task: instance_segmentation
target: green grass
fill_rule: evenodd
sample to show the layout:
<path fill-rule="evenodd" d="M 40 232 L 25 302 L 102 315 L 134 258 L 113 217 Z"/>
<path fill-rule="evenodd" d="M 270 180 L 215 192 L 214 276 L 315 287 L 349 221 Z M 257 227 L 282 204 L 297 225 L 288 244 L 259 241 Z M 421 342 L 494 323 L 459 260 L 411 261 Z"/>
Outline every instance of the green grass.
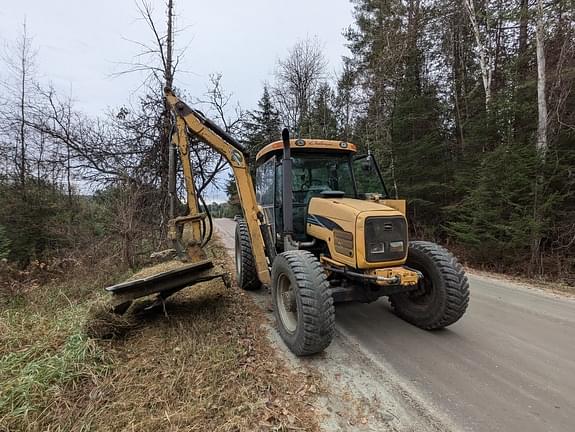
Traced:
<path fill-rule="evenodd" d="M 64 392 L 71 387 L 85 386 L 106 375 L 109 367 L 109 362 L 101 348 L 84 334 L 83 326 L 88 308 L 87 304 L 75 304 L 66 297 L 66 289 L 50 286 L 41 291 L 36 291 L 34 296 L 18 297 L 18 301 L 9 302 L 0 311 L 0 430 L 29 430 L 31 425 L 40 420 L 49 407 Z"/>
<path fill-rule="evenodd" d="M 106 377 L 111 367 L 112 359 L 101 345 L 86 336 L 84 327 L 91 305 L 103 300 L 102 287 L 131 274 L 116 267 L 103 272 L 80 271 L 66 278 L 56 279 L 41 285 L 34 280 L 14 280 L 15 289 L 0 293 L 0 393 L 0 430 L 41 430 L 56 415 L 63 414 L 66 406 L 76 401 L 70 399 L 71 394 L 85 395 L 102 379 Z"/>
<path fill-rule="evenodd" d="M 276 357 L 262 328 L 266 321 L 262 311 L 237 289 L 227 289 L 221 280 L 210 281 L 176 294 L 168 302 L 165 313 L 161 308 L 144 310 L 150 299 L 135 304 L 126 323 L 107 319 L 100 309 L 108 299 L 100 290 L 104 283 L 97 274 L 85 274 L 82 279 L 70 278 L 43 284 L 22 282 L 12 299 L 0 306 L 0 431 L 99 431 L 132 430 L 154 432 L 180 430 L 202 430 L 220 432 L 263 430 L 317 430 L 318 426 L 310 409 L 312 394 L 306 396 L 298 392 L 317 379 L 308 372 L 293 372 L 285 368 L 283 360 Z M 99 324 L 124 327 L 130 330 L 111 339 L 89 339 L 85 332 Z M 222 249 L 214 258 L 219 266 L 229 261 Z M 112 271 L 107 273 L 108 280 L 113 277 Z"/>

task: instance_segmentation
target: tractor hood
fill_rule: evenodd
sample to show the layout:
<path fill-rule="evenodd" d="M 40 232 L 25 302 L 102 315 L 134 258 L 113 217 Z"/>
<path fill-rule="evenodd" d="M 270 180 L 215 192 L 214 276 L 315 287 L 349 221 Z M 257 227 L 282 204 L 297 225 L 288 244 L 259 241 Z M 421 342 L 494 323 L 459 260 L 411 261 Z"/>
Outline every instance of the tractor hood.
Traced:
<path fill-rule="evenodd" d="M 327 198 L 313 197 L 309 204 L 308 211 L 308 217 L 313 216 L 319 217 L 320 222 L 326 218 L 334 221 L 351 222 L 355 223 L 356 218 L 360 213 L 367 212 L 372 212 L 381 213 L 381 216 L 395 216 L 405 214 L 405 200 L 364 200 L 349 198 Z"/>
<path fill-rule="evenodd" d="M 379 262 L 367 262 L 365 251 L 363 246 L 366 241 L 366 222 L 369 218 L 388 217 L 392 220 L 401 219 L 400 223 L 405 228 L 405 200 L 380 200 L 372 199 L 364 200 L 348 198 L 313 197 L 309 203 L 306 221 L 306 231 L 309 236 L 322 240 L 328 245 L 331 257 L 342 263 L 358 268 L 370 268 L 380 266 Z M 404 263 L 404 256 L 393 260 L 393 264 L 400 264 Z"/>

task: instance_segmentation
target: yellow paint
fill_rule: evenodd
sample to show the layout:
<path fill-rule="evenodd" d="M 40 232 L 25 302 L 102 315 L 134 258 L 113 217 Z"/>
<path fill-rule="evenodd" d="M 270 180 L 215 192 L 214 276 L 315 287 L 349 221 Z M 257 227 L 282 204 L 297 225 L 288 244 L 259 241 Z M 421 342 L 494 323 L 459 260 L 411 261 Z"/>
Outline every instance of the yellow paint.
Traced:
<path fill-rule="evenodd" d="M 176 139 L 183 171 L 187 194 L 187 204 L 189 211 L 188 215 L 195 215 L 199 214 L 199 206 L 197 197 L 195 191 L 195 186 L 193 180 L 193 173 L 189 156 L 189 143 L 185 127 L 185 120 L 177 115 L 176 122 L 177 130 Z M 192 239 L 188 243 L 190 246 L 197 245 L 201 242 L 201 218 L 196 219 L 191 221 L 192 229 Z M 193 251 L 196 256 L 198 251 Z"/>
<path fill-rule="evenodd" d="M 295 150 L 300 149 L 311 149 L 328 150 L 350 153 L 356 153 L 357 150 L 355 145 L 351 143 L 343 143 L 340 141 L 329 140 L 311 139 L 292 139 L 290 142 L 290 148 Z M 257 153 L 256 160 L 259 161 L 264 156 L 269 153 L 283 149 L 283 141 L 276 141 L 267 145 Z M 341 146 L 345 144 L 345 148 Z"/>
<path fill-rule="evenodd" d="M 256 196 L 251 176 L 245 159 L 242 154 L 229 143 L 210 129 L 204 126 L 199 118 L 181 101 L 174 94 L 170 89 L 165 89 L 166 100 L 178 119 L 177 125 L 178 129 L 178 137 L 182 137 L 186 135 L 185 125 L 196 136 L 224 157 L 232 168 L 236 182 L 240 203 L 244 211 L 246 222 L 248 226 L 258 276 L 262 284 L 269 285 L 270 281 L 270 274 L 266 257 L 263 238 L 260 229 L 260 223 L 257 217 L 258 213 L 258 206 L 256 200 Z M 191 205 L 198 209 L 197 198 L 193 192 L 190 196 L 190 187 L 186 178 L 186 186 L 188 190 L 188 199 L 195 201 Z M 189 172 L 189 180 L 192 180 L 191 166 Z M 188 141 L 178 138 L 179 144 Z"/>
<path fill-rule="evenodd" d="M 407 269 L 403 267 L 387 267 L 383 268 L 380 268 L 368 270 L 364 274 L 375 276 L 379 276 L 389 278 L 399 277 L 400 282 L 398 283 L 401 285 L 417 285 L 419 277 L 416 272 Z M 387 281 L 377 281 L 376 283 L 379 285 L 390 285 L 391 283 Z"/>
<path fill-rule="evenodd" d="M 381 262 L 370 262 L 366 261 L 365 240 L 365 221 L 368 217 L 377 216 L 404 216 L 405 208 L 405 202 L 401 200 L 369 201 L 350 198 L 323 198 L 315 197 L 310 201 L 308 213 L 312 215 L 324 216 L 340 226 L 342 230 L 354 233 L 355 254 L 351 257 L 337 252 L 335 245 L 335 238 L 332 230 L 308 223 L 306 227 L 307 234 L 325 242 L 329 250 L 330 256 L 338 262 L 357 269 L 371 269 L 396 266 L 405 264 L 407 254 L 400 260 Z M 397 209 L 402 208 L 403 212 Z"/>

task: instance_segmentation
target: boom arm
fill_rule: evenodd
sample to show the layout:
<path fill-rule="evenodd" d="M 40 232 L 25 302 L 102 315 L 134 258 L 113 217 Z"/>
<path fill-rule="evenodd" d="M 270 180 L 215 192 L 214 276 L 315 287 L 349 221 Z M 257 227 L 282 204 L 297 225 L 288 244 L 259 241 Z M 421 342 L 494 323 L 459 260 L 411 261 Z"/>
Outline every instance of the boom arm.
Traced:
<path fill-rule="evenodd" d="M 269 285 L 270 281 L 270 274 L 265 253 L 265 247 L 258 217 L 258 209 L 254 187 L 247 163 L 245 150 L 234 139 L 199 112 L 192 109 L 177 97 L 170 89 L 166 87 L 165 92 L 166 100 L 176 116 L 177 136 L 177 141 L 183 165 L 187 192 L 188 204 L 192 219 L 198 211 L 197 198 L 194 191 L 193 175 L 187 154 L 189 147 L 186 128 L 204 142 L 224 157 L 231 166 L 236 182 L 240 202 L 248 227 L 258 276 L 262 284 Z M 196 239 L 196 232 L 199 228 L 197 224 L 193 224 L 194 235 Z"/>

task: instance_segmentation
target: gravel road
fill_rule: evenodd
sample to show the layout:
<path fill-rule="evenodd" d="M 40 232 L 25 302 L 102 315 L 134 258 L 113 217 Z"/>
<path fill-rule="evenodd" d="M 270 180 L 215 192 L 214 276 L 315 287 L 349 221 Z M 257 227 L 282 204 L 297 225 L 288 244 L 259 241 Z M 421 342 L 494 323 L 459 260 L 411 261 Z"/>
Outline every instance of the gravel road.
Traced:
<path fill-rule="evenodd" d="M 444 330 L 432 332 L 423 331 L 404 322 L 392 314 L 385 298 L 370 304 L 342 304 L 337 306 L 336 313 L 338 336 L 347 339 L 348 345 L 357 347 L 358 353 L 377 365 L 396 381 L 406 398 L 416 400 L 429 412 L 444 420 L 446 429 L 470 431 L 561 431 L 570 432 L 575 430 L 575 300 L 546 293 L 540 290 L 482 276 L 469 275 L 472 296 L 468 311 L 461 321 Z M 216 223 L 217 230 L 227 247 L 233 250 L 235 223 L 227 219 L 218 219 Z"/>

